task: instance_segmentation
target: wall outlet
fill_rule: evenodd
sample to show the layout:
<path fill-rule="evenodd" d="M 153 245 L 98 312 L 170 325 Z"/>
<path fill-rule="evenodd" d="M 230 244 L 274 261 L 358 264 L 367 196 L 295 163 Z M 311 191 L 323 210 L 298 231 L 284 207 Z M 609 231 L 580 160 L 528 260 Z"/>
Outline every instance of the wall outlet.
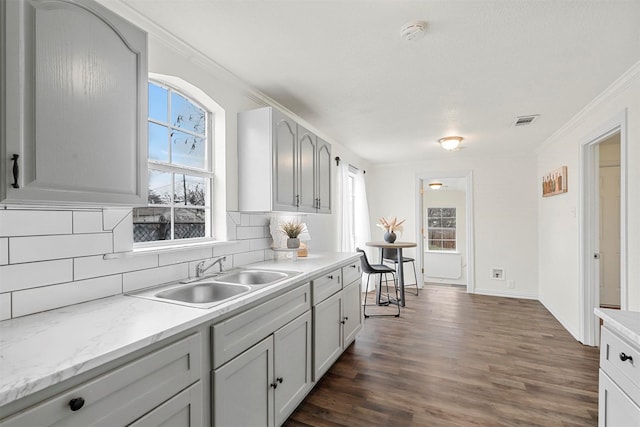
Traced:
<path fill-rule="evenodd" d="M 515 281 L 513 280 L 508 280 L 507 283 L 507 288 L 511 289 L 515 289 Z"/>
<path fill-rule="evenodd" d="M 505 278 L 504 269 L 502 268 L 492 268 L 491 274 L 491 278 L 497 280 L 504 280 Z"/>

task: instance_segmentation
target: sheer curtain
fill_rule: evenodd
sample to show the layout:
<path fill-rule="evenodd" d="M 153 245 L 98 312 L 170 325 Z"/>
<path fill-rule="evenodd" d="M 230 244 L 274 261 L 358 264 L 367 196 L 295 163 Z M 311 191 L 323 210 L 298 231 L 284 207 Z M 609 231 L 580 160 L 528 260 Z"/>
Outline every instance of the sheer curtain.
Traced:
<path fill-rule="evenodd" d="M 364 177 L 364 172 L 348 165 L 342 161 L 338 167 L 338 198 L 339 250 L 343 252 L 354 252 L 357 246 L 366 250 L 365 243 L 371 239 L 369 217 L 369 212 L 366 194 L 366 187 Z"/>
<path fill-rule="evenodd" d="M 360 170 L 356 170 L 354 175 L 354 230 L 355 240 L 354 245 L 363 249 L 366 249 L 365 243 L 371 240 L 371 233 L 369 217 L 369 211 L 366 193 L 366 186 L 364 178 L 364 172 Z"/>

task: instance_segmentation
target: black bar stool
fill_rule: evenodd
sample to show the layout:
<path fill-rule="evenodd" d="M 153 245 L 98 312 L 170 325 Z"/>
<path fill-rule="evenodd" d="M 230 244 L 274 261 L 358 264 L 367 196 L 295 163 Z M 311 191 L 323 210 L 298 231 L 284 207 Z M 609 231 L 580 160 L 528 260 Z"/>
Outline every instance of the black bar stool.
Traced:
<path fill-rule="evenodd" d="M 395 270 L 397 271 L 397 265 L 398 261 L 397 250 L 389 248 L 382 248 L 382 262 L 393 262 Z M 404 284 L 405 288 L 415 286 L 416 290 L 416 297 L 418 294 L 418 284 L 417 271 L 415 265 L 415 259 L 410 257 L 405 257 L 403 254 L 403 263 L 412 263 L 414 273 L 415 283 L 413 284 Z"/>
<path fill-rule="evenodd" d="M 363 308 L 363 313 L 365 318 L 373 316 L 389 316 L 400 317 L 400 304 L 398 294 L 398 287 L 395 275 L 395 270 L 386 265 L 380 264 L 371 265 L 368 261 L 365 251 L 356 247 L 356 251 L 361 253 L 361 267 L 363 273 L 367 274 L 367 281 L 365 291 L 365 298 Z M 376 292 L 376 304 L 371 304 L 367 305 L 368 290 L 370 277 L 373 274 L 380 274 L 380 280 Z M 375 305 L 377 306 L 384 305 L 386 306 L 395 304 L 397 307 L 397 313 L 393 314 L 367 314 L 366 311 L 367 306 Z M 395 298 L 392 298 L 389 294 L 389 289 L 388 285 L 387 274 L 391 274 L 393 281 L 395 293 Z M 385 301 L 381 301 L 382 283 L 382 276 L 385 275 L 386 293 L 387 293 Z"/>

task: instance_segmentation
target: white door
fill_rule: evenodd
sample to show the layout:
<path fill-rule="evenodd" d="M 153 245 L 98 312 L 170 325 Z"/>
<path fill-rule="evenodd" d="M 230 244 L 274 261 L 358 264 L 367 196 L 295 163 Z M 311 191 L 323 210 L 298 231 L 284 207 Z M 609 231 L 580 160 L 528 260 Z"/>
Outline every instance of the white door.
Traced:
<path fill-rule="evenodd" d="M 620 307 L 620 166 L 614 166 L 610 167 L 600 167 L 600 275 L 600 305 L 606 307 Z"/>

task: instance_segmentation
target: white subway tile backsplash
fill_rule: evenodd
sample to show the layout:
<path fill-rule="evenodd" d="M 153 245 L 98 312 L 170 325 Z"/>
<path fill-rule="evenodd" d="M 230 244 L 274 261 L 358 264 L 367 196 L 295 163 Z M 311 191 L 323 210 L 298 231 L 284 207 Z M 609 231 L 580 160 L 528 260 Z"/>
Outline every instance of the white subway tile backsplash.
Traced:
<path fill-rule="evenodd" d="M 239 225 L 241 222 L 241 214 L 238 212 L 227 212 L 227 216 L 228 220 L 232 220 L 230 221 L 235 225 Z"/>
<path fill-rule="evenodd" d="M 12 265 L 0 266 L 0 293 L 59 283 L 67 282 L 73 280 L 73 260 L 69 259 L 63 259 L 65 260 L 49 261 Z"/>
<path fill-rule="evenodd" d="M 127 273 L 123 274 L 123 292 L 129 292 L 143 288 L 170 282 L 182 279 L 187 278 L 189 274 L 188 267 L 188 263 L 182 263 L 151 269 Z"/>
<path fill-rule="evenodd" d="M 211 258 L 213 257 L 213 251 L 211 247 L 207 248 L 189 249 L 184 249 L 180 251 L 159 254 L 159 265 L 161 266 L 186 262 L 197 260 L 201 260 Z"/>
<path fill-rule="evenodd" d="M 132 251 L 133 247 L 133 226 L 132 213 L 133 212 L 129 211 L 122 221 L 113 228 L 113 252 L 127 252 Z"/>
<path fill-rule="evenodd" d="M 264 250 L 259 250 L 261 251 L 247 252 L 241 253 L 233 255 L 233 264 L 235 267 L 253 263 L 260 262 L 265 260 L 265 255 Z"/>
<path fill-rule="evenodd" d="M 213 252 L 213 256 L 217 257 L 222 255 L 233 254 L 243 252 L 247 252 L 251 250 L 251 245 L 249 240 L 245 240 L 241 241 L 238 241 L 228 245 L 214 247 Z"/>
<path fill-rule="evenodd" d="M 12 305 L 13 317 L 21 316 L 69 305 L 120 294 L 122 293 L 122 275 L 114 275 L 105 277 L 73 282 L 30 289 L 13 293 L 13 300 Z"/>
<path fill-rule="evenodd" d="M 103 230 L 107 231 L 111 230 L 117 226 L 126 216 L 132 212 L 132 209 L 120 208 L 109 208 L 103 210 Z"/>
<path fill-rule="evenodd" d="M 8 264 L 9 253 L 8 250 L 8 238 L 0 238 L 0 265 L 4 265 Z"/>
<path fill-rule="evenodd" d="M 237 240 L 250 239 L 267 237 L 266 234 L 266 228 L 261 226 L 249 226 L 245 227 L 237 227 Z"/>
<path fill-rule="evenodd" d="M 17 237 L 9 239 L 10 264 L 46 260 L 68 258 L 109 253 L 112 252 L 112 242 L 111 233 L 102 233 L 98 234 L 83 234 L 59 236 L 49 236 Z"/>
<path fill-rule="evenodd" d="M 2 210 L 0 213 L 0 236 L 4 237 L 19 236 L 49 235 L 58 234 L 72 234 L 72 211 L 20 210 Z"/>
<path fill-rule="evenodd" d="M 268 226 L 270 222 L 270 218 L 267 215 L 263 214 L 253 214 L 249 217 L 250 221 L 249 225 L 252 226 Z"/>
<path fill-rule="evenodd" d="M 0 294 L 0 321 L 5 320 L 11 318 L 11 294 L 9 293 L 3 293 L 5 294 Z"/>
<path fill-rule="evenodd" d="M 73 234 L 90 233 L 96 233 L 104 231 L 103 228 L 103 220 L 102 211 L 73 211 Z"/>
<path fill-rule="evenodd" d="M 148 255 L 139 255 L 135 256 L 104 260 L 102 255 L 87 257 L 76 258 L 74 261 L 74 276 L 75 280 L 80 280 L 95 277 L 105 276 L 119 273 L 123 273 L 152 268 L 158 266 L 158 254 L 150 254 Z"/>
<path fill-rule="evenodd" d="M 268 249 L 270 248 L 272 243 L 272 239 L 268 238 L 263 238 L 261 239 L 253 239 L 249 240 L 250 244 L 250 247 L 251 251 L 259 250 L 264 249 Z"/>

